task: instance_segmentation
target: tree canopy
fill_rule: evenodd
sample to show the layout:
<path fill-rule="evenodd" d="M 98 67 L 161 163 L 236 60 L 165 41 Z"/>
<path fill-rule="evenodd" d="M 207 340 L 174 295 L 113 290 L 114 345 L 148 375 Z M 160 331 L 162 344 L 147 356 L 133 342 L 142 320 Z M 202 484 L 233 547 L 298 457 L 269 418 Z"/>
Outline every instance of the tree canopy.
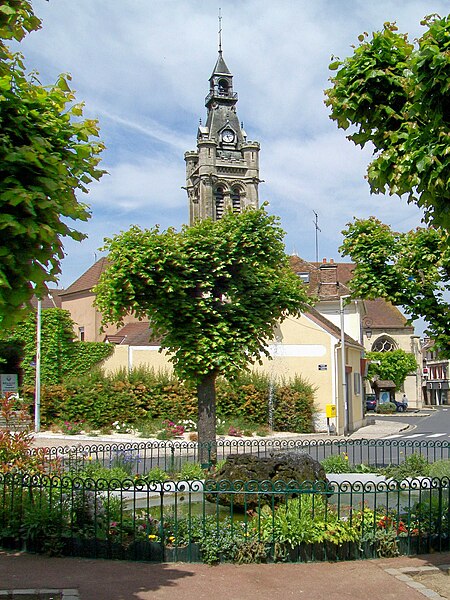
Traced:
<path fill-rule="evenodd" d="M 410 43 L 406 34 L 398 33 L 395 24 L 385 23 L 382 31 L 373 33 L 372 38 L 366 33 L 359 36 L 359 46 L 355 47 L 353 55 L 344 60 L 334 59 L 329 68 L 338 72 L 331 79 L 333 86 L 326 91 L 326 104 L 331 107 L 331 118 L 344 130 L 353 125 L 356 130 L 347 137 L 362 148 L 368 141 L 374 145 L 374 158 L 368 168 L 367 177 L 372 193 L 406 194 L 409 202 L 414 202 L 424 210 L 426 222 L 450 230 L 450 15 L 443 18 L 432 14 L 421 22 L 428 28 L 416 44 Z"/>
<path fill-rule="evenodd" d="M 368 378 L 371 379 L 377 378 L 381 380 L 390 380 L 394 382 L 397 389 L 401 389 L 408 374 L 416 372 L 417 364 L 414 354 L 408 353 L 401 349 L 385 352 L 367 352 L 367 358 L 369 359 Z"/>
<path fill-rule="evenodd" d="M 95 289 L 97 306 L 103 315 L 103 322 L 120 323 L 123 317 L 129 312 L 149 321 L 154 334 L 162 336 L 162 347 L 168 351 L 176 373 L 180 378 L 197 384 L 199 403 L 199 442 L 215 441 L 214 383 L 218 374 L 231 377 L 267 353 L 267 344 L 273 335 L 273 328 L 288 315 L 299 315 L 310 303 L 305 286 L 289 267 L 282 240 L 284 235 L 275 217 L 269 215 L 262 209 L 247 210 L 240 214 L 226 213 L 220 221 L 205 220 L 176 232 L 173 228 L 160 233 L 159 228 L 143 230 L 136 226 L 106 241 L 110 264 Z"/>
<path fill-rule="evenodd" d="M 450 236 L 441 229 L 429 228 L 420 228 L 404 233 L 395 232 L 387 225 L 373 217 L 369 219 L 356 219 L 343 231 L 344 241 L 340 249 L 343 254 L 349 256 L 356 264 L 352 279 L 348 284 L 355 296 L 371 299 L 384 298 L 403 308 L 411 321 L 423 316 L 428 324 L 427 332 L 445 356 L 450 357 L 450 304 L 448 300 L 450 289 Z"/>
<path fill-rule="evenodd" d="M 99 155 L 104 145 L 94 139 L 98 137 L 97 121 L 82 118 L 84 105 L 75 103 L 75 96 L 69 85 L 70 75 L 60 75 L 54 85 L 44 86 L 38 80 L 37 73 L 27 75 L 22 54 L 9 50 L 5 42 L 12 40 L 20 41 L 26 34 L 40 28 L 41 22 L 34 14 L 30 2 L 23 0 L 6 0 L 0 7 L 0 227 L 2 241 L 0 248 L 0 322 L 3 328 L 13 324 L 20 318 L 23 307 L 28 307 L 33 294 L 41 296 L 47 292 L 47 282 L 55 282 L 60 271 L 60 262 L 64 255 L 62 238 L 66 236 L 79 241 L 85 236 L 67 224 L 67 219 L 86 221 L 90 215 L 87 205 L 77 202 L 76 191 L 88 192 L 87 186 L 93 179 L 97 179 L 104 173 L 98 167 Z"/>

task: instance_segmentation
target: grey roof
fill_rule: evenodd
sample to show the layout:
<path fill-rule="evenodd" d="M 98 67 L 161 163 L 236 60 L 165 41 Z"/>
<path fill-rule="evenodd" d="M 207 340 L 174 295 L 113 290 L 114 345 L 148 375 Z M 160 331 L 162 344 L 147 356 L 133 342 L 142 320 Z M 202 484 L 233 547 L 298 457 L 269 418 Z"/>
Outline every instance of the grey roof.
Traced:
<path fill-rule="evenodd" d="M 211 78 L 215 76 L 216 75 L 231 75 L 231 73 L 228 68 L 223 58 L 222 53 L 223 52 L 219 52 L 219 55 L 211 77 Z"/>

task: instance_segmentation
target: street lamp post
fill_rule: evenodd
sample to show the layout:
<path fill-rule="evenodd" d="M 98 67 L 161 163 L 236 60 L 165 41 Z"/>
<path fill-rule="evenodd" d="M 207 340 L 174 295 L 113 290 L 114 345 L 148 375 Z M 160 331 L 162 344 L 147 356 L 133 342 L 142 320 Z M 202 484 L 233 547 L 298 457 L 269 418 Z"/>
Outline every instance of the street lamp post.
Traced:
<path fill-rule="evenodd" d="M 41 370 L 41 320 L 42 304 L 41 299 L 38 299 L 37 306 L 36 342 L 36 360 L 35 383 L 35 432 L 40 432 L 40 412 L 41 390 L 40 372 Z"/>
<path fill-rule="evenodd" d="M 348 435 L 349 431 L 349 417 L 348 394 L 346 376 L 345 344 L 345 331 L 344 324 L 345 326 L 344 315 L 345 313 L 344 300 L 350 297 L 350 295 L 340 296 L 340 322 L 341 344 L 341 366 L 342 388 L 344 407 L 344 435 Z"/>

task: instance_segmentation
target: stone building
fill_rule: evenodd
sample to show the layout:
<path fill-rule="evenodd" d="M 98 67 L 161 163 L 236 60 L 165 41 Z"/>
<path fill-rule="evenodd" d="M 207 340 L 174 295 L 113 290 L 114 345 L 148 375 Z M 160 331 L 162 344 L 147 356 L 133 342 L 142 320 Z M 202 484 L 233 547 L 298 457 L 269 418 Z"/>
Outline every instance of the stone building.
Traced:
<path fill-rule="evenodd" d="M 258 207 L 259 161 L 259 142 L 247 141 L 247 135 L 239 121 L 236 109 L 238 98 L 237 94 L 233 89 L 233 77 L 224 61 L 221 50 L 209 81 L 210 89 L 205 101 L 207 112 L 206 124 L 198 126 L 197 141 L 197 150 L 185 152 L 186 170 L 186 186 L 189 202 L 189 224 L 207 218 L 220 219 L 224 211 L 228 209 L 238 212 L 249 206 Z"/>

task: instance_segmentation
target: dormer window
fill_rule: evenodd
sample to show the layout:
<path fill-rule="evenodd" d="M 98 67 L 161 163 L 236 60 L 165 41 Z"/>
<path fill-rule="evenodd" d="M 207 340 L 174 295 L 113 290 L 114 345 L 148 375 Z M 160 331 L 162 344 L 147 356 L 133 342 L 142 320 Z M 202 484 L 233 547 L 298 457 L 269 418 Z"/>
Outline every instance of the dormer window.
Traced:
<path fill-rule="evenodd" d="M 310 273 L 308 272 L 297 272 L 298 277 L 304 282 L 302 283 L 309 283 L 310 281 Z"/>

